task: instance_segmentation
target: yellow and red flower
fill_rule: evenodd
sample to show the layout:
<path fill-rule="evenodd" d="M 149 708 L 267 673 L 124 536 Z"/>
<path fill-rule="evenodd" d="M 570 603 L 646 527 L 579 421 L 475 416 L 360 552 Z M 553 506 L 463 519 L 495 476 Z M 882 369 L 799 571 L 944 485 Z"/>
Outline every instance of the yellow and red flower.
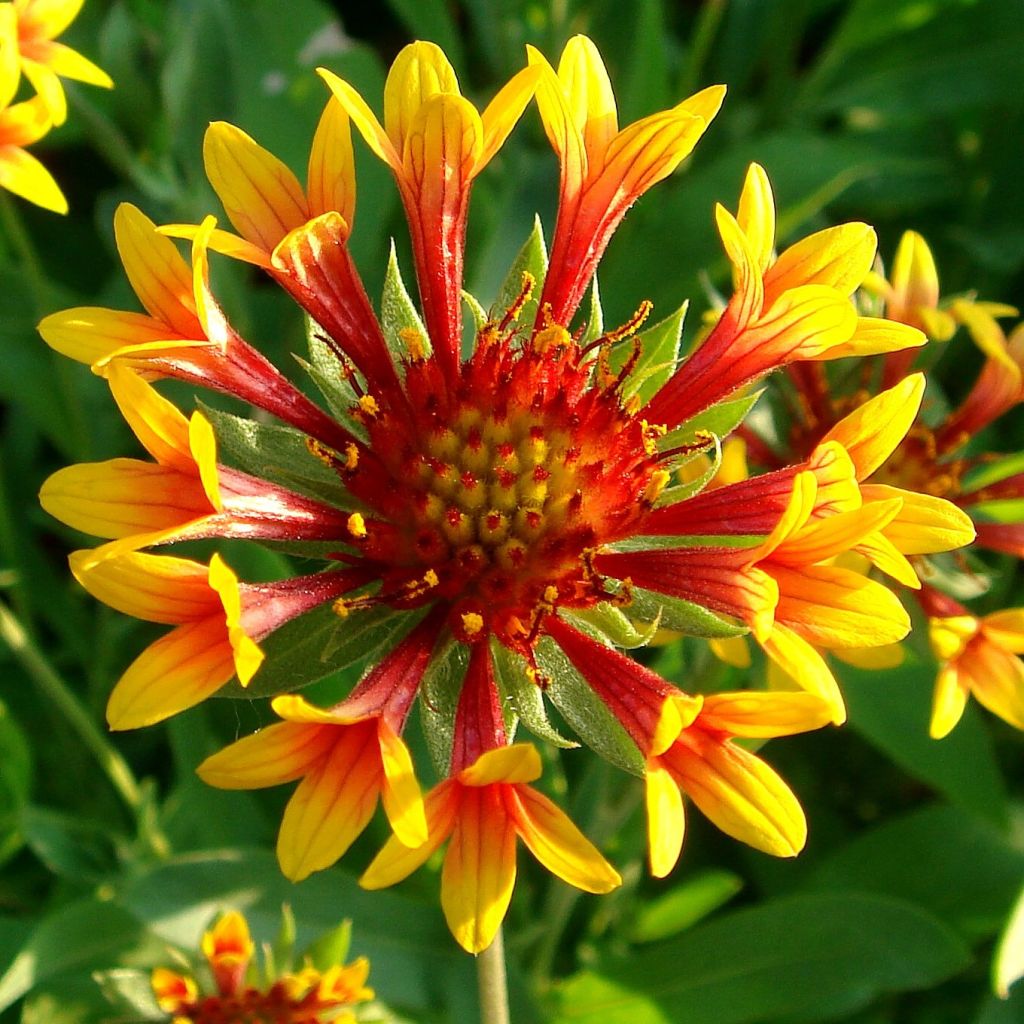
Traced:
<path fill-rule="evenodd" d="M 292 1024 L 354 1024 L 353 1006 L 372 999 L 375 993 L 366 986 L 370 963 L 364 956 L 347 965 L 335 964 L 318 969 L 309 963 L 298 972 L 272 973 L 269 963 L 261 970 L 255 956 L 255 946 L 245 917 L 236 910 L 223 913 L 201 939 L 201 950 L 216 991 L 206 992 L 192 975 L 164 968 L 154 970 L 150 980 L 159 1008 L 173 1016 L 173 1024 L 220 1024 L 227 1021 L 285 1020 Z"/>
<path fill-rule="evenodd" d="M 237 128 L 214 124 L 204 146 L 208 174 L 239 236 L 218 231 L 213 219 L 159 230 L 139 211 L 122 206 L 115 221 L 119 252 L 146 314 L 82 308 L 46 318 L 41 329 L 49 344 L 103 373 L 155 463 L 131 463 L 141 480 L 170 479 L 187 500 L 174 512 L 151 482 L 128 486 L 125 466 L 75 467 L 48 487 L 61 517 L 122 545 L 75 557 L 82 583 L 112 606 L 177 628 L 142 654 L 115 689 L 109 717 L 121 729 L 156 721 L 214 693 L 235 673 L 244 684 L 260 664 L 259 641 L 278 626 L 328 602 L 338 618 L 333 637 L 298 684 L 332 672 L 332 652 L 374 607 L 397 621 L 391 646 L 340 704 L 321 710 L 296 697 L 277 698 L 278 722 L 208 758 L 200 771 L 212 784 L 244 789 L 301 780 L 284 815 L 278 849 L 284 871 L 298 879 L 333 862 L 364 828 L 380 799 L 396 833 L 362 878 L 372 888 L 403 879 L 446 841 L 441 904 L 459 943 L 476 953 L 491 943 L 512 896 L 517 835 L 545 867 L 582 889 L 603 893 L 618 883 L 618 875 L 554 804 L 530 785 L 541 773 L 535 748 L 511 743 L 517 708 L 544 733 L 543 687 L 590 745 L 603 750 L 608 732 L 633 738 L 636 772 L 648 771 L 653 864 L 660 874 L 674 863 L 683 830 L 680 789 L 728 832 L 771 852 L 791 854 L 803 843 L 802 818 L 787 787 L 732 737 L 782 735 L 841 719 L 841 702 L 817 676 L 802 683 L 828 700 L 805 694 L 693 699 L 611 647 L 615 616 L 723 638 L 751 630 L 777 656 L 802 645 L 801 677 L 815 648 L 872 646 L 903 634 L 907 617 L 885 587 L 827 564 L 843 546 L 869 546 L 877 562 L 897 560 L 878 538 L 898 520 L 905 498 L 865 499 L 862 484 L 899 431 L 887 428 L 877 444 L 860 428 L 817 446 L 793 466 L 701 492 L 700 482 L 670 486 L 674 475 L 732 431 L 718 403 L 772 371 L 798 360 L 897 349 L 924 339 L 907 326 L 858 316 L 850 299 L 874 256 L 874 234 L 864 225 L 848 225 L 798 242 L 773 261 L 774 209 L 763 171 L 751 170 L 737 219 L 719 209 L 719 229 L 736 272 L 736 292 L 701 347 L 652 383 L 643 372 L 645 303 L 628 325 L 608 332 L 570 324 L 612 232 L 630 205 L 688 155 L 719 107 L 723 90 L 712 89 L 619 131 L 607 76 L 591 43 L 571 40 L 555 73 L 536 53 L 481 114 L 462 96 L 447 58 L 433 44 L 415 43 L 398 56 L 385 86 L 383 126 L 350 86 L 325 72 L 332 95 L 315 137 L 305 189 L 284 165 Z M 471 183 L 494 156 L 534 93 L 563 172 L 551 267 L 517 268 L 492 314 L 479 316 L 473 349 L 464 356 L 460 308 L 465 218 Z M 238 469 L 218 465 L 204 416 L 186 421 L 134 374 L 175 377 L 226 392 L 278 417 L 285 435 L 333 471 L 316 503 L 283 494 L 281 454 L 260 461 L 268 495 L 289 511 L 271 523 L 251 509 L 260 487 Z M 207 276 L 210 249 L 261 266 L 298 301 L 311 321 L 311 373 L 333 411 L 326 413 L 237 335 L 214 299 Z M 423 320 L 395 279 L 377 320 L 347 250 L 355 199 L 347 117 L 395 174 L 410 223 Z M 217 558 L 209 566 L 125 549 L 192 536 L 239 536 L 297 544 L 326 539 L 326 570 L 271 584 L 238 584 Z M 416 696 L 441 782 L 421 801 L 402 733 Z M 191 268 L 168 235 L 191 238 Z M 537 288 L 538 314 L 522 316 Z"/>

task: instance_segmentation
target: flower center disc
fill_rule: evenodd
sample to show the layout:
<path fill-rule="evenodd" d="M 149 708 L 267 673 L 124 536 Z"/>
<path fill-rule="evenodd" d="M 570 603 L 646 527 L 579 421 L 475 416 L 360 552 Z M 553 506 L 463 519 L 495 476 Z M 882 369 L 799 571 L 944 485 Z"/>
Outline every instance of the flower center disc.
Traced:
<path fill-rule="evenodd" d="M 491 631 L 513 646 L 527 636 L 538 613 L 556 605 L 587 606 L 609 597 L 589 566 L 588 551 L 627 534 L 649 505 L 657 469 L 649 429 L 622 404 L 616 377 L 595 385 L 596 368 L 562 327 L 540 330 L 525 344 L 509 338 L 484 342 L 464 365 L 454 387 L 445 382 L 432 358 L 408 362 L 406 372 L 407 404 L 399 408 L 378 408 L 366 420 L 371 452 L 380 464 L 355 474 L 349 488 L 381 513 L 385 522 L 367 522 L 364 556 L 384 564 L 385 588 L 402 607 L 442 599 L 452 601 L 451 625 L 459 639 L 470 640 Z"/>

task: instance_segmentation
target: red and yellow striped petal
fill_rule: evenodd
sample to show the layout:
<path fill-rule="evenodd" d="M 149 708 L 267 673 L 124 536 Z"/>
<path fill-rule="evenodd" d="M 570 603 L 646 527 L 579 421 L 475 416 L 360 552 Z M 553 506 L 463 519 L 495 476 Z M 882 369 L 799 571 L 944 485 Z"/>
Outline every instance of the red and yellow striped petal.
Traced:
<path fill-rule="evenodd" d="M 924 345 L 927 339 L 924 333 L 914 327 L 886 319 L 860 316 L 853 334 L 847 342 L 833 347 L 828 351 L 827 358 L 831 359 L 846 358 L 852 356 L 865 356 L 895 352 Z"/>
<path fill-rule="evenodd" d="M 127 367 L 115 364 L 110 367 L 106 376 L 113 396 L 123 416 L 143 446 L 158 463 L 188 473 L 195 473 L 195 459 L 190 449 L 188 421 L 178 409 L 143 380 L 141 376 Z"/>
<path fill-rule="evenodd" d="M 572 822 L 564 812 L 545 796 L 528 785 L 516 785 L 504 790 L 506 807 L 514 823 L 515 830 L 526 846 L 542 865 L 562 880 L 582 890 L 593 893 L 607 893 L 621 884 L 621 878 L 595 847 Z"/>
<path fill-rule="evenodd" d="M 47 344 L 61 354 L 80 362 L 91 365 L 126 347 L 156 343 L 167 344 L 175 335 L 166 324 L 145 314 L 118 311 L 97 307 L 78 307 L 49 315 L 38 324 L 39 333 Z"/>
<path fill-rule="evenodd" d="M 458 780 L 464 786 L 478 787 L 501 783 L 529 783 L 539 778 L 542 773 L 540 757 L 535 747 L 529 743 L 519 743 L 486 751 L 471 765 L 459 773 Z"/>
<path fill-rule="evenodd" d="M 834 426 L 825 436 L 822 442 L 835 441 L 841 443 L 854 462 L 858 480 L 864 481 L 885 461 L 907 434 L 919 411 L 925 388 L 925 376 L 919 372 L 907 377 L 897 385 L 870 399 Z"/>
<path fill-rule="evenodd" d="M 756 259 L 756 264 L 762 275 L 770 265 L 774 256 L 776 222 L 774 196 L 767 174 L 759 164 L 752 163 L 748 169 L 741 192 L 736 218 L 738 226 L 747 239 Z"/>
<path fill-rule="evenodd" d="M 580 135 L 588 156 L 597 158 L 600 167 L 603 153 L 618 131 L 617 110 L 613 91 L 604 63 L 594 43 L 587 36 L 577 35 L 568 40 L 559 59 L 557 75 L 570 121 Z"/>
<path fill-rule="evenodd" d="M 369 822 L 376 807 L 382 780 L 382 773 L 374 722 L 340 727 L 329 756 L 304 778 L 289 801 L 282 820 L 277 845 L 277 855 L 282 872 L 293 881 L 299 881 L 316 871 L 330 866 L 343 855 Z"/>
<path fill-rule="evenodd" d="M 337 735 L 331 728 L 286 721 L 273 724 L 235 742 L 205 759 L 195 771 L 207 784 L 224 789 L 254 789 L 278 785 L 296 780 L 311 772 L 317 764 L 326 758 Z"/>
<path fill-rule="evenodd" d="M 495 786 L 465 787 L 444 861 L 441 884 L 441 906 L 450 929 L 458 943 L 470 954 L 478 954 L 490 945 L 502 923 L 512 895 L 516 875 L 515 842 L 516 832 L 512 820 L 503 805 L 499 788 Z"/>
<path fill-rule="evenodd" d="M 307 200 L 310 219 L 332 211 L 341 215 L 350 233 L 353 225 L 356 195 L 356 183 L 349 117 L 341 103 L 332 96 L 325 107 L 313 139 L 307 169 Z"/>
<path fill-rule="evenodd" d="M 359 884 L 364 888 L 374 890 L 387 887 L 401 881 L 426 862 L 451 834 L 465 789 L 455 779 L 446 779 L 430 791 L 423 801 L 427 821 L 428 839 L 426 843 L 414 848 L 407 847 L 396 836 L 392 836 L 371 863 L 359 880 Z"/>
<path fill-rule="evenodd" d="M 384 128 L 396 151 L 401 153 L 412 130 L 413 123 L 425 104 L 438 95 L 461 95 L 455 72 L 443 51 L 436 44 L 425 41 L 417 41 L 404 47 L 396 57 L 389 71 L 384 90 Z"/>
<path fill-rule="evenodd" d="M 310 218 L 310 212 L 300 183 L 288 167 L 239 128 L 226 122 L 212 122 L 205 135 L 203 153 L 206 173 L 232 224 L 242 237 L 268 252 L 290 231 Z"/>
<path fill-rule="evenodd" d="M 849 296 L 861 284 L 871 267 L 877 246 L 877 235 L 869 225 L 861 223 L 847 223 L 817 232 L 802 239 L 782 252 L 765 274 L 764 282 L 766 303 L 771 304 L 786 290 L 804 285 L 823 285 L 834 289 L 844 296 Z"/>
<path fill-rule="evenodd" d="M 184 527 L 213 512 L 198 480 L 172 468 L 132 459 L 115 459 L 107 462 L 75 465 L 59 470 L 45 481 L 39 495 L 40 503 L 48 513 L 73 528 L 104 538 L 123 538 Z"/>
<path fill-rule="evenodd" d="M 904 555 L 926 554 L 957 549 L 972 542 L 976 534 L 975 526 L 968 515 L 961 509 L 943 498 L 880 484 L 864 484 L 861 489 L 865 501 L 872 502 L 901 498 L 903 504 L 898 514 L 881 532 Z"/>
<path fill-rule="evenodd" d="M 222 611 L 209 618 L 181 625 L 150 646 L 131 664 L 112 691 L 107 707 L 107 721 L 112 730 L 132 729 L 154 724 L 197 704 L 219 690 L 235 673 L 234 658 Z"/>
<path fill-rule="evenodd" d="M 677 744 L 663 759 L 680 785 L 704 815 L 726 834 L 774 856 L 794 857 L 803 847 L 806 840 L 806 819 L 793 793 L 773 769 L 753 754 L 735 745 L 696 730 L 684 743 Z"/>
<path fill-rule="evenodd" d="M 148 312 L 156 319 L 166 324 L 182 338 L 197 339 L 205 337 L 196 309 L 192 285 L 192 273 L 172 242 L 157 231 L 155 224 L 132 204 L 122 203 L 117 209 L 114 219 L 115 239 L 124 268 L 134 291 Z"/>
<path fill-rule="evenodd" d="M 706 695 L 699 720 L 702 727 L 741 737 L 764 739 L 796 734 L 820 728 L 831 721 L 831 708 L 816 695 L 804 692 L 776 692 L 743 691 Z"/>

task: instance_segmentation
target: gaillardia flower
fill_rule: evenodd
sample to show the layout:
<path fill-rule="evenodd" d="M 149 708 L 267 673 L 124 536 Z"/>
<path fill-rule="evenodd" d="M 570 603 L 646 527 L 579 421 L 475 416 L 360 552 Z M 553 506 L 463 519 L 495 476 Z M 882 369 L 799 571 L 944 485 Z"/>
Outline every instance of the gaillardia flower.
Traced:
<path fill-rule="evenodd" d="M 854 429 L 778 471 L 704 490 L 721 460 L 721 445 L 757 399 L 748 388 L 767 373 L 799 360 L 890 351 L 925 340 L 912 326 L 859 316 L 850 298 L 874 260 L 874 233 L 864 224 L 814 234 L 774 258 L 774 207 L 763 171 L 754 169 L 737 218 L 719 207 L 718 226 L 735 274 L 735 293 L 702 344 L 680 363 L 678 315 L 644 330 L 650 302 L 618 329 L 604 330 L 596 301 L 584 320 L 576 315 L 612 232 L 631 204 L 684 160 L 716 114 L 724 90 L 715 87 L 619 131 L 608 76 L 591 42 L 574 38 L 554 71 L 537 53 L 481 113 L 462 96 L 453 70 L 437 46 L 417 42 L 400 53 L 385 83 L 383 123 L 348 84 L 325 72 L 332 94 L 313 142 L 305 186 L 274 156 L 233 126 L 211 125 L 204 150 L 209 177 L 237 234 L 204 223 L 158 227 L 129 206 L 116 214 L 117 246 L 145 313 L 80 308 L 46 318 L 43 338 L 105 378 L 154 463 L 131 459 L 62 471 L 44 487 L 44 503 L 63 520 L 111 540 L 74 561 L 79 578 L 101 601 L 176 628 L 141 655 L 115 689 L 110 720 L 121 728 L 159 720 L 221 689 L 234 671 L 252 694 L 272 695 L 280 721 L 208 758 L 199 771 L 212 785 L 244 789 L 296 782 L 277 844 L 282 868 L 295 879 L 333 863 L 362 831 L 380 799 L 395 834 L 362 878 L 372 888 L 406 877 L 445 843 L 441 904 L 458 942 L 474 953 L 492 942 L 513 893 L 517 837 L 548 870 L 586 891 L 606 892 L 620 880 L 601 854 L 534 784 L 542 772 L 535 747 L 513 741 L 520 721 L 542 739 L 566 746 L 544 711 L 547 698 L 588 745 L 647 782 L 653 871 L 668 872 L 682 844 L 684 793 L 725 832 L 775 855 L 793 855 L 807 831 L 797 800 L 772 769 L 733 740 L 779 736 L 842 720 L 841 700 L 819 677 L 804 684 L 813 693 L 691 696 L 618 650 L 643 645 L 660 628 L 718 639 L 752 633 L 771 650 L 872 647 L 902 638 L 910 621 L 884 585 L 829 565 L 837 551 L 882 537 L 909 499 L 864 495 L 860 483 L 903 434 Z M 533 96 L 561 164 L 560 202 L 550 264 L 537 227 L 487 313 L 473 298 L 474 343 L 462 345 L 463 237 L 472 183 L 494 157 Z M 307 313 L 308 369 L 328 408 L 315 404 L 235 332 L 209 290 L 210 250 L 262 267 Z M 422 318 L 391 259 L 378 319 L 347 249 L 356 211 L 349 119 L 394 174 L 410 222 Z M 219 557 L 208 566 L 138 550 L 192 536 L 249 537 L 324 556 L 326 569 L 275 583 L 240 583 Z M 145 381 L 173 377 L 235 395 L 279 420 L 254 422 L 203 407 L 186 420 Z M 330 709 L 282 694 L 372 654 L 361 683 Z M 416 700 L 440 782 L 422 798 L 402 735 Z M 191 268 L 168 236 L 191 239 Z"/>
<path fill-rule="evenodd" d="M 279 958 L 276 971 L 268 960 L 261 966 L 246 918 L 236 910 L 223 913 L 201 939 L 203 962 L 194 975 L 160 967 L 153 971 L 150 983 L 160 1009 L 172 1016 L 172 1024 L 221 1024 L 246 1021 L 279 1021 L 291 1024 L 354 1024 L 356 1017 L 352 1008 L 374 998 L 373 990 L 366 986 L 370 964 L 364 956 L 350 963 L 315 964 L 308 959 L 298 970 L 283 967 L 280 961 L 291 963 L 292 950 L 276 950 Z"/>

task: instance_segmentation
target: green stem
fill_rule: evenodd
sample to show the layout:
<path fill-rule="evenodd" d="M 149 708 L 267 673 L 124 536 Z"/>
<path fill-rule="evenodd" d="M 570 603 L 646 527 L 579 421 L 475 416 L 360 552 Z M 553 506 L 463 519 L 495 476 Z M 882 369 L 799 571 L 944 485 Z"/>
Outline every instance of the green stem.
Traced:
<path fill-rule="evenodd" d="M 510 1024 L 510 1018 L 503 936 L 500 926 L 493 941 L 476 959 L 481 1015 L 481 1024 Z"/>
<path fill-rule="evenodd" d="M 49 663 L 15 616 L 4 603 L 0 602 L 0 635 L 28 675 L 59 710 L 99 763 L 114 788 L 138 821 L 143 809 L 143 797 L 140 787 L 127 762 L 117 750 L 113 748 L 62 678 Z"/>
<path fill-rule="evenodd" d="M 21 264 L 21 268 L 29 285 L 36 315 L 41 315 L 46 311 L 49 288 L 42 263 L 31 238 L 25 228 L 11 198 L 4 192 L 0 191 L 0 221 L 11 243 L 13 252 Z"/>

